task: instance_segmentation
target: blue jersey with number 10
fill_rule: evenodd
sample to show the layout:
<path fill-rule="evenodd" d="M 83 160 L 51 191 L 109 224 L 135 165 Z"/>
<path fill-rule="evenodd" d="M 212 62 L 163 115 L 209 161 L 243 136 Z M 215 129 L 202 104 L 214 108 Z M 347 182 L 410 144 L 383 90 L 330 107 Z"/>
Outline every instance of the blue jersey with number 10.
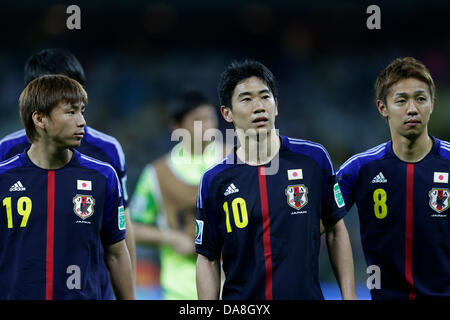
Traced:
<path fill-rule="evenodd" d="M 320 144 L 281 136 L 281 144 L 278 156 L 267 165 L 256 166 L 234 163 L 234 152 L 204 174 L 199 189 L 197 205 L 197 226 L 196 251 L 212 260 L 223 258 L 223 268 L 226 276 L 222 295 L 223 299 L 323 299 L 318 277 L 318 258 L 320 246 L 320 219 L 327 225 L 332 225 L 341 219 L 345 214 L 344 204 L 328 153 Z"/>

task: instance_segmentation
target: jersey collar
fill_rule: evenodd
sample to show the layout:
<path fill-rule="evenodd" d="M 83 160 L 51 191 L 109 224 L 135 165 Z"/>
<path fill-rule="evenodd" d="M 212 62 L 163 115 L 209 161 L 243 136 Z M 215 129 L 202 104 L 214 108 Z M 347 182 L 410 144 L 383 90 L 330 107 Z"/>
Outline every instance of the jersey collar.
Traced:
<path fill-rule="evenodd" d="M 418 162 L 421 162 L 426 159 L 432 155 L 437 154 L 440 147 L 440 140 L 436 138 L 433 136 L 429 135 L 430 138 L 432 139 L 433 143 L 432 147 L 429 153 L 421 160 Z M 392 140 L 389 140 L 386 145 L 386 151 L 394 157 L 400 161 L 404 162 L 404 161 L 398 158 L 393 151 L 392 146 Z"/>
<path fill-rule="evenodd" d="M 49 171 L 49 169 L 44 169 L 39 167 L 32 162 L 29 157 L 27 153 L 30 147 L 29 147 L 24 150 L 24 152 L 20 154 L 20 157 L 23 162 L 25 166 L 28 166 L 36 168 L 47 171 Z M 78 162 L 78 159 L 80 155 L 80 152 L 75 149 L 71 148 L 73 152 L 72 158 L 70 160 L 64 167 L 56 169 L 51 169 L 54 170 L 60 170 L 67 167 L 72 165 L 73 163 Z"/>

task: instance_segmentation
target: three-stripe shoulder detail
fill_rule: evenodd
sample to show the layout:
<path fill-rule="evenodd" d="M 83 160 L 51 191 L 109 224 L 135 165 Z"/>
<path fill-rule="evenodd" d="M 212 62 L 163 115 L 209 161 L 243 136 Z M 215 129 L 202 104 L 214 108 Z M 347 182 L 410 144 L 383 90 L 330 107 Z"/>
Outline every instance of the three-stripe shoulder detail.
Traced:
<path fill-rule="evenodd" d="M 122 191 L 120 187 L 120 181 L 114 168 L 108 163 L 90 157 L 83 154 L 80 154 L 80 158 L 87 161 L 103 166 L 108 167 L 112 170 L 117 181 L 117 183 L 119 187 L 119 196 L 122 196 Z"/>
<path fill-rule="evenodd" d="M 355 155 L 349 158 L 340 168 L 337 173 L 339 175 L 340 172 L 348 166 L 355 162 L 356 161 L 360 161 L 364 159 L 370 160 L 369 159 L 377 158 L 382 155 L 384 154 L 387 143 L 387 142 L 384 143 L 379 145 L 364 152 Z"/>
<path fill-rule="evenodd" d="M 325 148 L 325 147 L 321 145 L 321 144 L 306 140 L 293 138 L 287 137 L 289 143 L 295 145 L 304 145 L 312 147 L 317 148 L 323 151 L 328 161 L 333 175 L 335 174 L 333 165 L 331 159 L 331 158 L 328 152 Z"/>

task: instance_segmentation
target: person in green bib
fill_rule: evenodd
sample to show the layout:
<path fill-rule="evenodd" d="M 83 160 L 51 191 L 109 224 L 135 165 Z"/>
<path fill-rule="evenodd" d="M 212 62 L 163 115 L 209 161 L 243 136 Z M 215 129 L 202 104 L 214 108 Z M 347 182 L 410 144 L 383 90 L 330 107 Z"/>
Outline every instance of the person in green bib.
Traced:
<path fill-rule="evenodd" d="M 173 131 L 172 137 L 177 136 L 183 136 L 182 141 L 175 145 L 171 151 L 153 162 L 145 166 L 138 180 L 130 205 L 135 233 L 136 244 L 141 245 L 158 246 L 161 264 L 161 271 L 160 278 L 163 298 L 167 300 L 192 300 L 197 298 L 195 279 L 196 265 L 196 256 L 194 244 L 195 232 L 195 212 L 198 187 L 203 173 L 210 167 L 222 159 L 225 153 L 223 144 L 217 138 L 212 142 L 204 140 L 206 130 L 217 130 L 218 121 L 215 108 L 209 100 L 202 92 L 195 90 L 186 90 L 178 94 L 169 109 Z"/>

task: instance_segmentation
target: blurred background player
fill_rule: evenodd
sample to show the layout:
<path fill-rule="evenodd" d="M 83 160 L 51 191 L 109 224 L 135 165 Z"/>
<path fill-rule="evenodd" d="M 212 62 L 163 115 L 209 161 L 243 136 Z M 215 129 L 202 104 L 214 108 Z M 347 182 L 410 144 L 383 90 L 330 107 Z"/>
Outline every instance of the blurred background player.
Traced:
<path fill-rule="evenodd" d="M 175 145 L 171 151 L 146 166 L 139 177 L 131 202 L 131 209 L 137 245 L 154 246 L 159 248 L 161 266 L 161 286 L 164 299 L 196 299 L 195 274 L 196 257 L 194 244 L 195 222 L 195 206 L 199 182 L 204 171 L 222 159 L 224 153 L 221 141 L 209 142 L 202 139 L 206 131 L 210 129 L 217 129 L 218 121 L 215 107 L 205 94 L 195 89 L 186 89 L 179 93 L 169 107 L 172 130 L 182 130 L 186 134 L 182 141 Z"/>
<path fill-rule="evenodd" d="M 134 234 L 128 207 L 128 198 L 126 186 L 126 182 L 127 178 L 125 156 L 120 143 L 113 137 L 87 126 L 86 125 L 83 139 L 77 150 L 84 154 L 108 163 L 112 165 L 118 175 L 123 192 L 123 197 L 126 221 L 128 226 L 126 232 L 126 241 L 133 267 L 133 279 L 135 274 L 135 253 Z M 83 68 L 75 56 L 69 50 L 50 48 L 41 50 L 41 51 L 29 57 L 24 67 L 24 78 L 25 86 L 30 82 L 37 77 L 48 74 L 63 74 L 75 80 L 84 86 L 86 81 Z M 5 160 L 23 151 L 31 145 L 24 130 L 20 130 L 4 137 L 0 142 L 0 161 Z"/>
<path fill-rule="evenodd" d="M 435 95 L 434 82 L 426 66 L 412 57 L 394 59 L 379 75 L 375 84 L 376 104 L 379 112 L 389 125 L 391 140 L 367 151 L 353 156 L 343 164 L 337 173 L 347 209 L 356 203 L 358 209 L 362 244 L 368 266 L 376 266 L 378 271 L 374 274 L 371 293 L 372 299 L 395 299 L 450 298 L 450 268 L 449 196 L 450 144 L 429 135 L 428 124 L 434 107 Z"/>
<path fill-rule="evenodd" d="M 321 235 L 320 226 L 322 220 L 325 227 L 329 255 L 343 299 L 355 299 L 352 250 L 343 218 L 346 212 L 328 153 L 321 145 L 308 141 L 279 136 L 275 128 L 275 118 L 278 114 L 277 90 L 274 76 L 269 69 L 259 62 L 247 60 L 233 63 L 222 73 L 218 88 L 222 115 L 226 121 L 234 124 L 239 144 L 223 161 L 206 171 L 202 178 L 198 195 L 196 221 L 198 230 L 195 242 L 198 255 L 196 278 L 199 299 L 218 299 L 220 294 L 220 260 L 222 256 L 225 279 L 222 295 L 223 299 L 301 299 L 308 300 L 323 299 L 318 277 L 318 260 Z"/>
<path fill-rule="evenodd" d="M 117 299 L 134 299 L 134 288 L 131 262 L 125 241 L 125 221 L 122 194 L 117 175 L 112 167 L 108 164 L 86 156 L 73 149 L 81 144 L 86 123 L 83 114 L 88 100 L 86 92 L 77 81 L 62 75 L 45 75 L 30 82 L 23 91 L 19 99 L 21 119 L 31 146 L 23 152 L 0 164 L 0 197 L 2 201 L 0 227 L 0 299 L 113 299 L 112 288 Z"/>

